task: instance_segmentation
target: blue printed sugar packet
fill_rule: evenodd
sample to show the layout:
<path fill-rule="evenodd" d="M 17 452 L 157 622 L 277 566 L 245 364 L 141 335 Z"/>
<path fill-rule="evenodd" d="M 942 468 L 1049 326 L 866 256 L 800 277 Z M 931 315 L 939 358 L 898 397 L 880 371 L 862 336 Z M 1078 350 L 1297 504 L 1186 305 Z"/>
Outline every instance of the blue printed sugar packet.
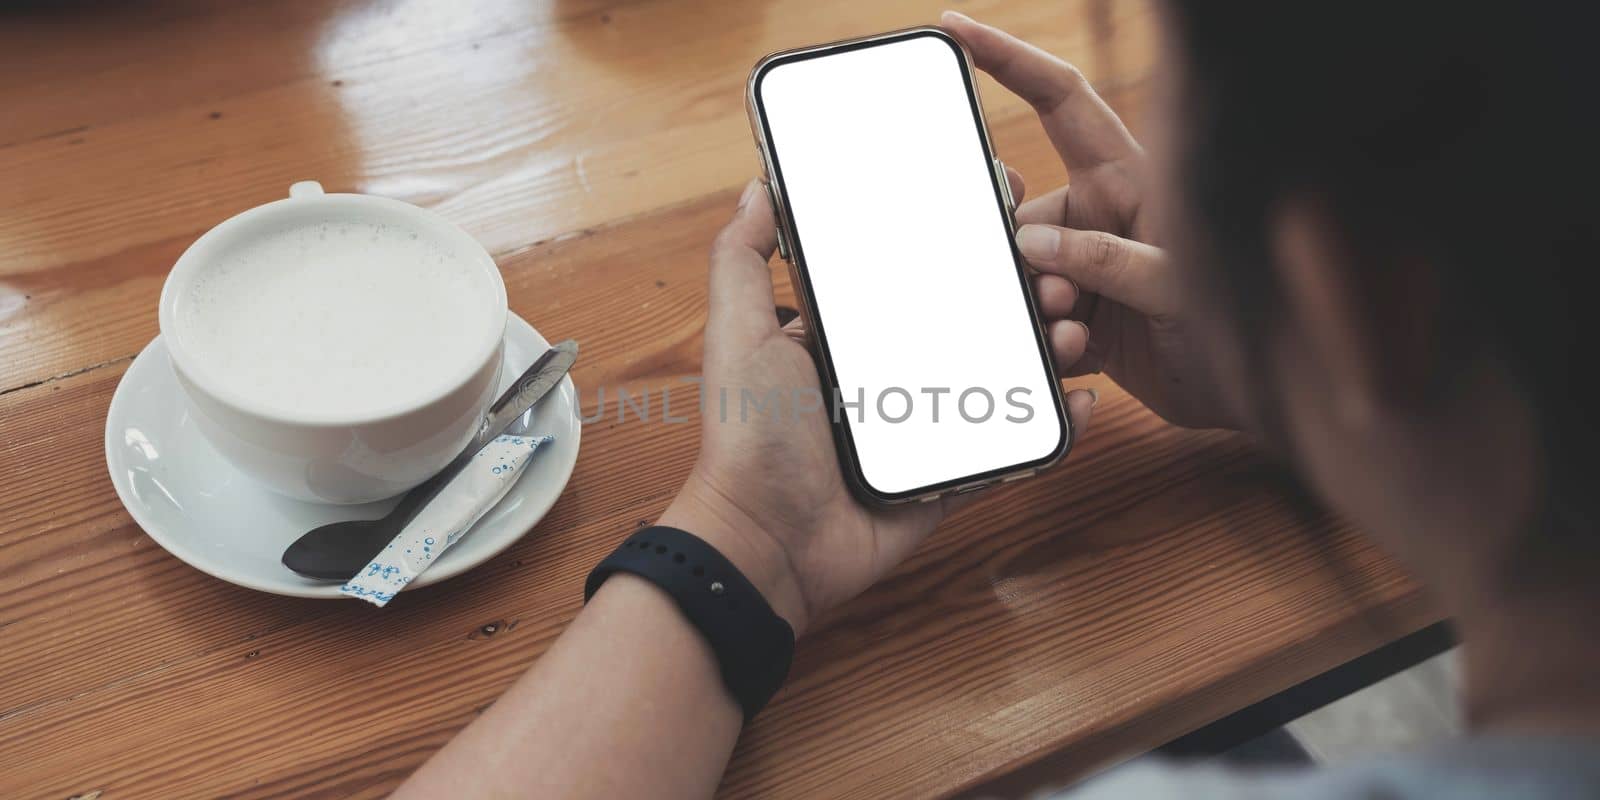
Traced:
<path fill-rule="evenodd" d="M 381 607 L 425 570 L 507 494 L 538 448 L 552 440 L 551 436 L 537 437 L 502 435 L 484 446 L 471 461 L 371 562 L 339 589 L 341 594 L 366 600 Z"/>

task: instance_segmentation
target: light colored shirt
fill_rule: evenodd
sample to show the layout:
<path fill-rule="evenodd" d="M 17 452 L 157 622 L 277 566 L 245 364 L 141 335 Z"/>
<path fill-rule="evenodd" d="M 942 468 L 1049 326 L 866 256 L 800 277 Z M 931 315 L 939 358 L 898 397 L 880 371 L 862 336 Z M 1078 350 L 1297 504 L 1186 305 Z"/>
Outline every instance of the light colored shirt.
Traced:
<path fill-rule="evenodd" d="M 1469 738 L 1415 754 L 1391 756 L 1338 767 L 1246 770 L 1204 763 L 1182 764 L 1142 761 L 1114 770 L 1056 797 L 1060 800 L 1112 800 L 1182 798 L 1186 800 L 1290 798 L 1294 800 L 1482 800 L 1507 798 L 1517 800 L 1594 800 L 1600 797 L 1600 739 L 1494 736 Z"/>

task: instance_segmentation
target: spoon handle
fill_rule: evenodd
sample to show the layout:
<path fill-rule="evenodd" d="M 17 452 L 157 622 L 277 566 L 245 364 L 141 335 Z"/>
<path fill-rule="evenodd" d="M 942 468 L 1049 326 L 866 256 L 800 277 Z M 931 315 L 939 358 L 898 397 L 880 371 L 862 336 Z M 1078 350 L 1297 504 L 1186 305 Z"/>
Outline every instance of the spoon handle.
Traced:
<path fill-rule="evenodd" d="M 560 382 L 574 364 L 579 353 L 576 340 L 568 339 L 554 345 L 539 356 L 507 389 L 489 408 L 475 440 L 469 444 L 463 454 L 468 457 L 499 435 Z"/>
<path fill-rule="evenodd" d="M 472 459 L 483 447 L 503 432 L 562 380 L 576 360 L 578 347 L 574 340 L 568 339 L 555 345 L 540 355 L 489 408 L 477 434 L 451 462 L 436 475 L 409 491 L 384 519 L 399 522 L 400 528 L 440 492 Z"/>

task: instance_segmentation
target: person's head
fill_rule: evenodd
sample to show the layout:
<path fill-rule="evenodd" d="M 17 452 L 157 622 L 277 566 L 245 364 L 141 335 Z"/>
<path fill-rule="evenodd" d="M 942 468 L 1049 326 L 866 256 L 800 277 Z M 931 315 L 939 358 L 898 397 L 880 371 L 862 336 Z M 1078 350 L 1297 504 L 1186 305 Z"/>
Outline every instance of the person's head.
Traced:
<path fill-rule="evenodd" d="M 1230 3 L 1169 0 L 1163 14 L 1172 79 L 1163 91 L 1153 154 L 1174 200 L 1164 211 L 1176 257 L 1187 260 L 1217 309 L 1215 332 L 1240 384 L 1245 412 L 1292 455 L 1321 495 L 1379 535 L 1426 576 L 1493 604 L 1518 591 L 1565 593 L 1596 566 L 1600 498 L 1588 461 L 1600 448 L 1596 382 L 1587 376 L 1600 340 L 1591 322 L 1600 222 L 1597 116 L 1593 110 L 1590 31 L 1566 7 L 1553 4 Z"/>

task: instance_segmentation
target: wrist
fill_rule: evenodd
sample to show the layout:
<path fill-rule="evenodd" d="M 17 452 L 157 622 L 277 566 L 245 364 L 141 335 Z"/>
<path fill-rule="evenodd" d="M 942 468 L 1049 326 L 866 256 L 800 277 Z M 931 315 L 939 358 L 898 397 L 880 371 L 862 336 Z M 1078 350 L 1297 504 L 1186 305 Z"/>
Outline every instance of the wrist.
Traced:
<path fill-rule="evenodd" d="M 798 639 L 809 622 L 809 613 L 797 574 L 786 551 L 750 517 L 695 477 L 691 478 L 656 523 L 687 531 L 713 547 L 732 563 L 761 594 L 773 611 L 788 622 Z"/>
<path fill-rule="evenodd" d="M 585 622 L 613 632 L 644 629 L 652 631 L 650 657 L 657 671 L 666 670 L 673 674 L 677 690 L 691 695 L 698 702 L 713 696 L 724 701 L 715 705 L 718 715 L 737 720 L 742 715 L 736 699 L 725 690 L 715 653 L 701 632 L 688 620 L 669 593 L 649 580 L 627 572 L 618 572 L 608 577 L 585 606 Z"/>

